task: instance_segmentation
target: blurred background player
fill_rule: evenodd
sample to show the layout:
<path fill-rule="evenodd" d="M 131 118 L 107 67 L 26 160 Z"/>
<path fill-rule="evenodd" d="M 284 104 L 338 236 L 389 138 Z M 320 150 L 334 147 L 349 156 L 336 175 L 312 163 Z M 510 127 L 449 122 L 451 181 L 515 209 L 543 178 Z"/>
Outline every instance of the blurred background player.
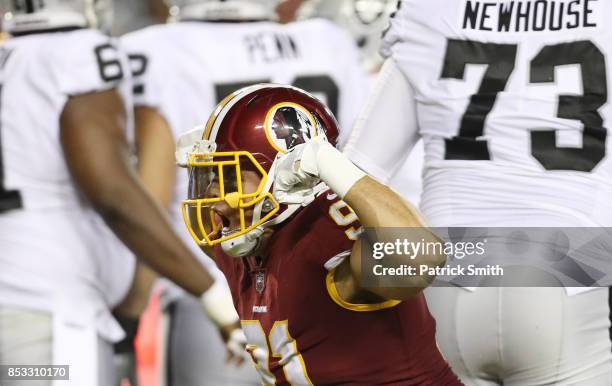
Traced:
<path fill-rule="evenodd" d="M 113 385 L 112 344 L 124 334 L 109 312 L 128 292 L 134 271 L 134 259 L 109 232 L 107 226 L 140 258 L 193 294 L 199 296 L 211 317 L 228 332 L 236 330 L 237 316 L 230 299 L 217 296 L 222 290 L 173 231 L 160 207 L 146 192 L 133 171 L 127 137 L 131 137 L 132 106 L 127 59 L 109 38 L 95 29 L 99 20 L 109 20 L 110 3 L 103 1 L 62 0 L 41 2 L 2 0 L 0 4 L 4 30 L 12 36 L 0 47 L 0 131 L 0 268 L 0 363 L 8 365 L 70 365 L 70 385 Z M 50 385 L 51 381 L 29 382 L 33 385 Z M 3 379 L 2 386 L 13 384 Z"/>
<path fill-rule="evenodd" d="M 607 155 L 610 151 L 609 131 L 605 124 L 612 116 L 608 96 L 612 34 L 604 26 L 610 11 L 603 2 L 529 1 L 512 2 L 404 0 L 385 37 L 383 51 L 388 56 L 367 106 L 344 150 L 354 162 L 383 181 L 393 179 L 419 136 L 425 143 L 424 191 L 421 208 L 429 225 L 444 227 L 609 227 L 612 222 L 612 163 Z M 468 385 L 610 385 L 612 381 L 612 359 L 610 354 L 608 293 L 606 288 L 479 288 L 474 291 L 453 287 L 427 289 L 427 299 L 438 326 L 438 341 L 442 351 L 462 380 Z"/>
<path fill-rule="evenodd" d="M 115 9 L 112 28 L 113 35 L 117 36 L 146 27 L 153 24 L 161 24 L 166 22 L 168 14 L 168 10 L 167 5 L 164 0 L 141 0 L 119 1 L 113 1 Z"/>
<path fill-rule="evenodd" d="M 308 21 L 283 25 L 275 22 L 278 0 L 219 1 L 215 0 L 168 1 L 171 23 L 154 26 L 122 36 L 122 44 L 130 54 L 135 80 L 134 89 L 137 145 L 141 176 L 151 191 L 169 211 L 183 237 L 190 238 L 184 227 L 179 204 L 187 188 L 185 178 L 179 178 L 184 172 L 168 166 L 174 163 L 174 142 L 182 132 L 206 121 L 216 104 L 232 92 L 246 85 L 261 82 L 271 82 L 295 84 L 311 91 L 328 103 L 346 127 L 350 127 L 367 93 L 365 75 L 359 64 L 358 51 L 350 36 L 327 20 Z M 216 385 L 260 384 L 259 380 L 249 363 L 241 371 L 225 366 L 223 346 L 220 341 L 215 345 L 210 343 L 212 331 L 201 326 L 209 324 L 194 299 L 167 285 L 163 296 L 165 313 L 171 321 L 166 335 L 169 367 L 166 376 L 169 385 L 199 385 L 205 382 Z M 211 259 L 203 256 L 203 264 L 212 265 Z"/>
<path fill-rule="evenodd" d="M 374 73 L 380 69 L 383 59 L 379 52 L 382 40 L 382 34 L 389 24 L 389 17 L 397 7 L 398 0 L 338 0 L 334 1 L 316 0 L 304 0 L 302 5 L 297 14 L 297 18 L 302 20 L 316 17 L 330 20 L 349 32 L 356 42 L 360 50 L 362 63 L 366 71 Z"/>
<path fill-rule="evenodd" d="M 349 32 L 360 49 L 360 56 L 363 67 L 369 74 L 369 89 L 373 88 L 376 77 L 384 60 L 379 52 L 382 44 L 383 32 L 389 28 L 390 16 L 397 8 L 399 0 L 338 0 L 334 1 L 316 0 L 289 0 L 288 3 L 301 3 L 295 15 L 297 19 L 322 18 L 330 20 Z M 423 142 L 419 140 L 402 164 L 401 169 L 388 183 L 400 192 L 412 203 L 418 206 L 422 190 L 422 179 L 421 174 L 424 155 Z"/>

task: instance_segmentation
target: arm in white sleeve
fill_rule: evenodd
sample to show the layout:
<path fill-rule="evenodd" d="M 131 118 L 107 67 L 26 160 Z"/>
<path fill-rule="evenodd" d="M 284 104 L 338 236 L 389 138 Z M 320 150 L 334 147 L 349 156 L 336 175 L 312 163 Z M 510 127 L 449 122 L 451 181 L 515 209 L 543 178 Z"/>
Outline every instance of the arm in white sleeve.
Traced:
<path fill-rule="evenodd" d="M 346 39 L 338 42 L 337 47 L 344 47 L 345 49 L 343 56 L 342 67 L 342 75 L 339 79 L 340 94 L 337 117 L 340 125 L 340 131 L 338 141 L 339 146 L 343 147 L 347 140 L 359 114 L 367 99 L 371 82 L 370 75 L 366 73 L 360 60 L 360 55 L 357 46 L 351 36 Z"/>
<path fill-rule="evenodd" d="M 377 79 L 374 87 L 364 108 L 361 112 L 349 137 L 346 144 L 342 150 L 353 162 L 363 170 L 383 183 L 387 183 L 392 176 L 402 165 L 419 138 L 416 108 L 416 102 L 413 89 L 393 59 L 389 58 L 385 62 Z"/>

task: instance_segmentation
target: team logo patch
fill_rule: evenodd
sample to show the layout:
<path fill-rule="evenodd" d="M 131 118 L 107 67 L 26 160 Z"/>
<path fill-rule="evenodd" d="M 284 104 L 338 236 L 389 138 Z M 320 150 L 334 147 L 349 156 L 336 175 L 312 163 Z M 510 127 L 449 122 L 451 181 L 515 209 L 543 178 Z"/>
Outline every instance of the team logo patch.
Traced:
<path fill-rule="evenodd" d="M 281 153 L 285 153 L 294 147 L 311 139 L 318 135 L 318 126 L 316 120 L 309 111 L 302 106 L 298 104 L 290 102 L 284 102 L 276 105 L 269 110 L 266 118 L 265 127 L 266 136 L 274 148 Z"/>
<path fill-rule="evenodd" d="M 255 286 L 257 293 L 262 294 L 265 288 L 265 273 L 263 272 L 257 272 L 255 278 Z"/>

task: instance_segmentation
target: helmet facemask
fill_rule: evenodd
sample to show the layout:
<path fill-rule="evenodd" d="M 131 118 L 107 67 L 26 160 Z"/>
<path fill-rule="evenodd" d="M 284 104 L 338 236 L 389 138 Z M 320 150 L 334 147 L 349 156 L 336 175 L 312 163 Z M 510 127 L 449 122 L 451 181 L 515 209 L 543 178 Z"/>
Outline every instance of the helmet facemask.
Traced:
<path fill-rule="evenodd" d="M 260 239 L 263 234 L 263 225 L 271 219 L 281 207 L 268 190 L 268 174 L 253 154 L 245 151 L 227 152 L 192 153 L 188 159 L 189 181 L 188 199 L 183 202 L 183 214 L 188 228 L 192 236 L 200 246 L 214 246 L 220 243 L 227 253 L 239 257 L 246 255 L 258 246 Z M 238 219 L 238 224 L 230 224 L 229 219 L 222 215 L 223 211 L 233 211 Z M 252 182 L 255 178 L 253 174 L 260 179 L 256 185 Z M 247 173 L 251 174 L 250 182 L 245 177 Z"/>

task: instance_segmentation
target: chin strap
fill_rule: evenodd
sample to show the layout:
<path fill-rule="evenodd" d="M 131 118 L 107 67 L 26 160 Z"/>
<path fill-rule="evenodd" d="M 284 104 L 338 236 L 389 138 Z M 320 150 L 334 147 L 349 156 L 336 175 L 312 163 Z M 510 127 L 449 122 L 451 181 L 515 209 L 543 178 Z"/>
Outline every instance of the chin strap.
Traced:
<path fill-rule="evenodd" d="M 237 237 L 224 241 L 221 244 L 223 251 L 230 256 L 235 257 L 245 257 L 258 247 L 261 240 L 264 230 L 263 226 L 258 226 L 250 231 Z"/>

